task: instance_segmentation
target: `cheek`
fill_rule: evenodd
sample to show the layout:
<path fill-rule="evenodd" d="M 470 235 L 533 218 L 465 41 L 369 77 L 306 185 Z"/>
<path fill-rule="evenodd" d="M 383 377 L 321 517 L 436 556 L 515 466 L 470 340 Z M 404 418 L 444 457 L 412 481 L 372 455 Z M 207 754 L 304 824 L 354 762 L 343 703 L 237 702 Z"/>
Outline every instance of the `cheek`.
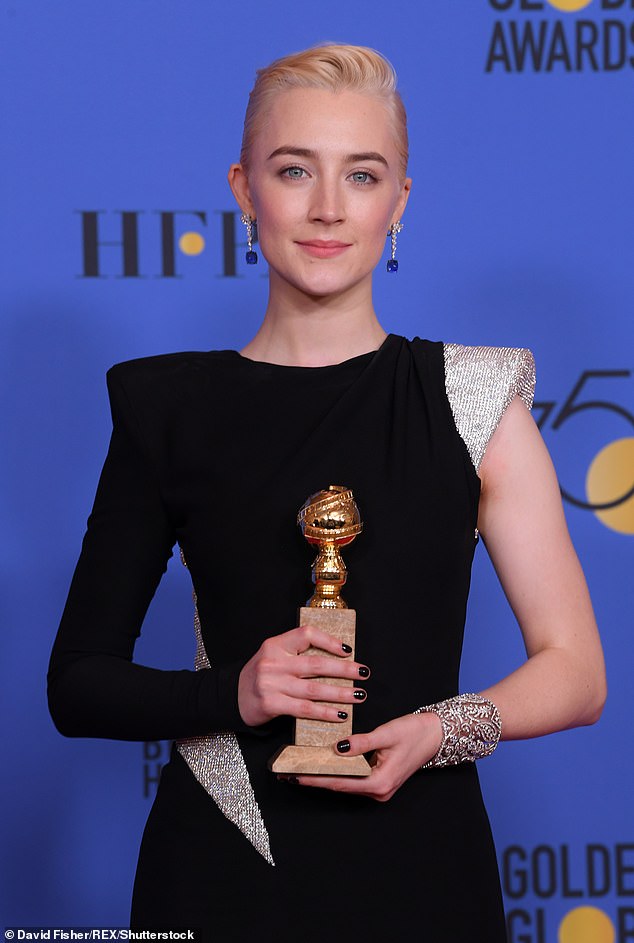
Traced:
<path fill-rule="evenodd" d="M 364 231 L 365 241 L 374 248 L 373 255 L 379 258 L 383 251 L 392 215 L 392 210 L 391 206 L 377 210 L 367 215 L 364 225 Z"/>
<path fill-rule="evenodd" d="M 373 241 L 371 246 L 368 251 L 367 258 L 368 262 L 374 267 L 378 264 L 383 254 L 385 248 L 386 240 L 385 232 L 381 228 L 381 232 L 377 232 L 376 237 Z"/>
<path fill-rule="evenodd" d="M 258 232 L 258 239 L 263 246 L 274 245 L 278 242 L 293 237 L 302 218 L 301 209 L 295 205 L 297 201 L 287 200 L 260 199 L 254 202 L 257 216 Z"/>
<path fill-rule="evenodd" d="M 288 242 L 285 228 L 279 220 L 273 215 L 262 215 L 260 228 L 258 230 L 258 242 L 261 248 L 262 253 L 267 262 L 274 266 L 283 260 L 285 247 Z"/>
<path fill-rule="evenodd" d="M 363 207 L 362 214 L 362 225 L 365 232 L 371 237 L 375 239 L 382 239 L 386 236 L 391 220 L 394 209 L 394 200 L 383 197 L 380 201 L 369 202 Z"/>

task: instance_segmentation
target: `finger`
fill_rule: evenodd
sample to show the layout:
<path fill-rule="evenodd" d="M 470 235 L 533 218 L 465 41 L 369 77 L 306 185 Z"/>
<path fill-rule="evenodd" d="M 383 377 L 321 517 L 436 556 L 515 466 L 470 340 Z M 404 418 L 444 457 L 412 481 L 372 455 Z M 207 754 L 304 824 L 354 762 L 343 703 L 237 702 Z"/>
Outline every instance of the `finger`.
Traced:
<path fill-rule="evenodd" d="M 364 689 L 350 686 L 330 684 L 326 681 L 302 679 L 289 679 L 288 683 L 284 685 L 284 693 L 292 697 L 304 700 L 338 703 L 350 705 L 363 703 L 367 697 L 367 693 Z"/>
<path fill-rule="evenodd" d="M 299 719 L 326 721 L 337 723 L 342 723 L 348 719 L 350 712 L 350 706 L 347 702 L 339 700 L 335 702 L 313 701 L 313 700 L 284 696 L 279 699 L 280 708 L 275 715 L 284 714 Z"/>
<path fill-rule="evenodd" d="M 361 796 L 375 797 L 375 788 L 373 780 L 373 772 L 368 775 L 364 777 L 350 776 L 328 776 L 324 775 L 314 776 L 303 774 L 294 776 L 292 780 L 293 784 L 303 786 L 326 789 L 342 793 L 355 794 Z"/>
<path fill-rule="evenodd" d="M 314 626 L 305 625 L 293 629 L 279 637 L 283 642 L 285 650 L 290 654 L 302 654 L 312 647 L 321 649 L 335 656 L 343 658 L 347 657 L 352 653 L 351 648 L 340 639 L 334 637 Z"/>
<path fill-rule="evenodd" d="M 356 681 L 360 679 L 367 680 L 371 673 L 368 667 L 357 662 L 344 659 L 336 659 L 329 656 L 313 655 L 298 655 L 294 661 L 292 669 L 297 676 L 303 678 L 314 677 L 339 678 Z"/>
<path fill-rule="evenodd" d="M 336 752 L 343 755 L 355 756 L 387 748 L 394 745 L 395 739 L 393 733 L 382 726 L 369 733 L 352 735 L 336 744 Z"/>
<path fill-rule="evenodd" d="M 309 776 L 303 775 L 295 777 L 297 785 L 329 789 L 333 791 L 366 797 L 381 802 L 386 802 L 392 797 L 399 787 L 399 782 L 392 782 L 380 770 L 374 771 L 365 777 L 351 777 Z"/>
<path fill-rule="evenodd" d="M 392 764 L 386 762 L 377 766 L 372 766 L 369 775 L 363 777 L 355 776 L 335 776 L 298 774 L 294 777 L 296 784 L 306 786 L 328 789 L 334 791 L 368 797 L 380 802 L 388 801 L 394 794 L 402 783 L 403 779 Z"/>

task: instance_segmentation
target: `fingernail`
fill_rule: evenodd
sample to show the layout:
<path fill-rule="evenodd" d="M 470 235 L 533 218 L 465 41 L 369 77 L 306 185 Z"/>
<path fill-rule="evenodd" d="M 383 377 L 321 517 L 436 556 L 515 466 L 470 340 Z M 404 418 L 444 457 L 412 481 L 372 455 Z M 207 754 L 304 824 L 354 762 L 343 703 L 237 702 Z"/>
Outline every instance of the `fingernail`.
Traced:
<path fill-rule="evenodd" d="M 298 777 L 291 775 L 278 775 L 277 777 L 278 781 L 285 782 L 292 784 L 298 784 L 299 782 Z"/>
<path fill-rule="evenodd" d="M 362 701 L 366 699 L 367 695 L 365 691 L 361 689 L 356 689 L 353 693 L 354 698 L 357 700 Z"/>
<path fill-rule="evenodd" d="M 343 643 L 342 644 L 342 650 L 347 654 L 351 654 L 352 652 L 352 647 L 347 644 Z"/>
<path fill-rule="evenodd" d="M 349 740 L 345 739 L 338 742 L 336 746 L 337 746 L 337 750 L 341 753 L 347 753 L 350 749 L 350 745 Z"/>
<path fill-rule="evenodd" d="M 346 720 L 348 717 L 348 713 L 344 711 L 338 711 L 338 718 L 342 720 Z"/>
<path fill-rule="evenodd" d="M 365 678 L 369 677 L 370 673 L 370 672 L 369 668 L 363 666 L 358 669 L 359 676 L 363 678 Z"/>

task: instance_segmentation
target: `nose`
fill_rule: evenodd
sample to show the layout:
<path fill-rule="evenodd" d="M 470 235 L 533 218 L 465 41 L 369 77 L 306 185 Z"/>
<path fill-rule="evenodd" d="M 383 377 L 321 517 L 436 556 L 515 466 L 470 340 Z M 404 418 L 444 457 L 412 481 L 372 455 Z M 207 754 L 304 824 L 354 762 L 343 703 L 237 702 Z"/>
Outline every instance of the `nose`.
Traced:
<path fill-rule="evenodd" d="M 323 176 L 315 182 L 313 190 L 309 213 L 311 221 L 332 224 L 341 222 L 345 217 L 344 201 L 341 186 L 337 180 Z"/>

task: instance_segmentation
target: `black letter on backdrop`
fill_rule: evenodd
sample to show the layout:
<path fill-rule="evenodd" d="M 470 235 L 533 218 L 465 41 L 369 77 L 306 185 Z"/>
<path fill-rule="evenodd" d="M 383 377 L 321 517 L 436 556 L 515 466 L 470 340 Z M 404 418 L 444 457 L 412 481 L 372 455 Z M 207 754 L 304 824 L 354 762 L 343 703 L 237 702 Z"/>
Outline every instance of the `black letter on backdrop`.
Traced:
<path fill-rule="evenodd" d="M 123 265 L 122 277 L 139 277 L 138 262 L 138 211 L 121 211 L 121 228 L 122 236 L 121 240 L 99 240 L 98 235 L 98 215 L 106 211 L 77 211 L 82 217 L 83 257 L 84 269 L 82 277 L 108 277 L 100 275 L 99 264 L 99 246 L 122 247 Z"/>
<path fill-rule="evenodd" d="M 603 50 L 604 52 L 604 69 L 606 72 L 611 71 L 617 71 L 621 69 L 625 66 L 627 60 L 626 45 L 627 40 L 626 31 L 624 24 L 616 20 L 604 20 Z M 614 43 L 613 44 L 610 37 L 616 34 Z M 615 52 L 616 56 L 612 57 L 610 52 Z"/>
<path fill-rule="evenodd" d="M 234 277 L 237 275 L 236 266 L 236 248 L 235 223 L 236 211 L 221 211 L 222 223 L 223 266 L 222 276 L 227 277 Z"/>
<path fill-rule="evenodd" d="M 494 63 L 498 62 L 502 63 L 506 72 L 511 72 L 512 70 L 505 39 L 502 21 L 496 21 L 493 32 L 489 49 L 485 70 L 487 72 L 492 72 Z"/>
<path fill-rule="evenodd" d="M 145 741 L 143 745 L 143 758 L 146 760 L 157 760 L 161 756 L 162 746 L 161 741 Z"/>
<path fill-rule="evenodd" d="M 562 62 L 567 72 L 572 71 L 572 67 L 563 24 L 561 21 L 556 21 L 554 25 L 546 71 L 551 72 L 555 62 Z"/>
<path fill-rule="evenodd" d="M 242 277 L 237 275 L 237 263 L 236 252 L 238 248 L 243 248 L 247 246 L 246 240 L 242 242 L 236 242 L 236 211 L 218 211 L 222 218 L 223 270 L 220 277 Z M 253 244 L 257 244 L 258 240 L 257 227 L 257 222 L 253 230 Z"/>
<path fill-rule="evenodd" d="M 586 853 L 588 884 L 588 892 L 589 896 L 594 897 L 604 896 L 610 891 L 611 878 L 610 855 L 607 846 L 596 844 L 591 844 L 587 846 Z"/>
<path fill-rule="evenodd" d="M 504 850 L 503 859 L 503 879 L 504 891 L 509 898 L 516 899 L 525 896 L 528 890 L 527 870 L 525 864 L 527 857 L 525 850 L 519 846 L 510 846 Z M 513 867 L 511 860 L 511 856 L 515 856 L 522 865 Z"/>
<path fill-rule="evenodd" d="M 153 764 L 154 771 L 154 775 L 151 774 L 151 765 L 147 762 L 144 766 L 144 776 L 143 797 L 147 798 L 151 795 L 150 788 L 152 785 L 155 787 L 153 791 L 155 792 L 160 780 L 162 768 L 160 764 Z"/>
<path fill-rule="evenodd" d="M 634 908 L 619 907 L 618 910 L 618 934 L 617 938 L 620 943 L 626 943 L 627 940 L 634 941 Z"/>
<path fill-rule="evenodd" d="M 561 891 L 562 896 L 566 898 L 573 897 L 583 897 L 583 891 L 578 888 L 571 887 L 570 877 L 571 867 L 570 862 L 569 847 L 565 845 L 560 846 L 561 864 L 561 880 L 562 884 Z"/>
<path fill-rule="evenodd" d="M 515 929 L 516 922 L 525 927 L 530 927 L 531 923 L 531 918 L 529 912 L 519 909 L 508 912 L 506 920 L 506 926 L 509 943 L 530 943 L 533 939 L 532 933 L 524 933 L 516 934 Z"/>
<path fill-rule="evenodd" d="M 542 845 L 534 849 L 531 860 L 532 868 L 532 884 L 534 892 L 539 898 L 549 898 L 554 896 L 557 890 L 557 861 L 555 849 L 552 846 Z M 542 883 L 542 869 L 540 863 L 542 859 L 545 863 L 544 876 L 545 880 Z"/>
<path fill-rule="evenodd" d="M 587 53 L 592 71 L 599 71 L 599 66 L 595 54 L 595 49 L 598 39 L 598 26 L 594 21 L 586 20 L 578 20 L 576 23 L 576 67 L 577 71 L 583 71 L 583 52 Z M 584 36 L 584 31 L 590 34 L 586 40 Z"/>
<path fill-rule="evenodd" d="M 523 71 L 528 50 L 534 71 L 541 71 L 543 63 L 545 43 L 548 23 L 542 19 L 539 24 L 539 38 L 537 39 L 533 29 L 533 24 L 529 21 L 523 23 L 521 30 L 518 22 L 510 22 L 510 30 L 517 71 Z"/>
<path fill-rule="evenodd" d="M 175 266 L 175 227 L 174 222 L 176 214 L 184 214 L 196 216 L 205 226 L 207 221 L 205 211 L 190 211 L 156 211 L 161 217 L 162 270 L 162 277 L 182 277 L 176 275 Z"/>
<path fill-rule="evenodd" d="M 624 858 L 627 853 L 634 854 L 634 844 L 617 844 L 615 847 L 616 869 L 616 893 L 620 896 L 634 896 L 634 882 L 626 887 L 626 875 L 634 875 L 634 861 L 627 865 Z"/>

